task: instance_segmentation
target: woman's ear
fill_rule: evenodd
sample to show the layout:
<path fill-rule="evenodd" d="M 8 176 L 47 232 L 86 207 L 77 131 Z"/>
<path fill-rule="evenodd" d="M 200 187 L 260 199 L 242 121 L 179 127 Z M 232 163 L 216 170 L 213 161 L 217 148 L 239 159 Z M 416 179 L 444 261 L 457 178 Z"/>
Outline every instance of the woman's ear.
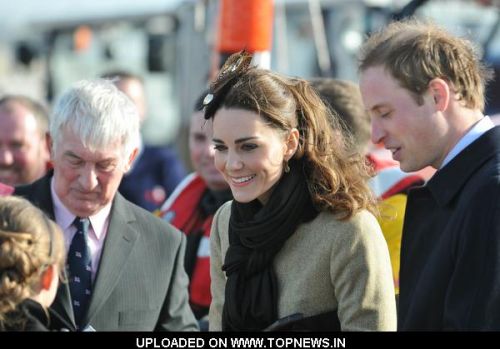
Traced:
<path fill-rule="evenodd" d="M 288 162 L 293 156 L 297 150 L 299 143 L 299 132 L 297 128 L 292 128 L 289 133 L 287 137 L 285 146 L 286 146 L 285 150 L 284 159 Z"/>
<path fill-rule="evenodd" d="M 41 286 L 42 290 L 49 290 L 52 283 L 53 278 L 55 274 L 55 266 L 53 265 L 49 265 L 46 270 L 42 273 L 41 278 Z"/>

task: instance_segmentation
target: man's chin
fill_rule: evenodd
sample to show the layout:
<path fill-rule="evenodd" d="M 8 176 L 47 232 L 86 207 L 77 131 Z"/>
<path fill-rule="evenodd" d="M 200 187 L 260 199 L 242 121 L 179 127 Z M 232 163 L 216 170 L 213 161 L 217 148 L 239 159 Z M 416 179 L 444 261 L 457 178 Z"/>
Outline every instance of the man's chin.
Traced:
<path fill-rule="evenodd" d="M 84 205 L 72 205 L 72 207 L 69 207 L 70 211 L 74 214 L 79 217 L 87 217 L 91 216 L 95 214 L 99 211 L 99 208 L 95 205 L 88 205 L 82 204 Z"/>
<path fill-rule="evenodd" d="M 404 162 L 400 162 L 400 168 L 403 172 L 407 173 L 416 172 L 422 169 L 423 167 L 420 166 L 420 167 L 415 164 L 408 164 Z"/>
<path fill-rule="evenodd" d="M 22 183 L 16 176 L 0 176 L 0 181 L 1 183 L 13 186 L 25 184 L 26 183 Z"/>

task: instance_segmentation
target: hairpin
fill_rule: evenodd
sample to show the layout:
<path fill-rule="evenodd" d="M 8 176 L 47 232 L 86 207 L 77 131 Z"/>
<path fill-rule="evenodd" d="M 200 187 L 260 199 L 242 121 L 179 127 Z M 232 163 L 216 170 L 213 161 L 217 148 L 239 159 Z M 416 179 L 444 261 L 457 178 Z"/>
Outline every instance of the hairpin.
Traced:
<path fill-rule="evenodd" d="M 205 110 L 204 118 L 207 119 L 211 118 L 219 108 L 220 105 L 231 88 L 249 68 L 253 55 L 244 50 L 241 51 L 230 56 L 221 69 L 215 81 L 212 82 L 210 86 L 209 92 L 205 97 L 203 101 L 203 106 Z"/>

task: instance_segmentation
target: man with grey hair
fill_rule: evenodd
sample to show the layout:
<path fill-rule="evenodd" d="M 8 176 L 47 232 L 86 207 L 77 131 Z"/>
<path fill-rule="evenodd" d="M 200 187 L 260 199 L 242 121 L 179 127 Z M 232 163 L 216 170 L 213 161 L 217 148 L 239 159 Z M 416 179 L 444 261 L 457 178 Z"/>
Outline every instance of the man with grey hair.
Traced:
<path fill-rule="evenodd" d="M 51 157 L 54 169 L 44 177 L 30 185 L 16 188 L 15 194 L 24 196 L 41 208 L 60 225 L 64 232 L 68 256 L 68 283 L 61 285 L 51 310 L 56 313 L 58 321 L 53 321 L 53 329 L 112 331 L 197 330 L 197 325 L 188 303 L 188 279 L 183 267 L 185 239 L 181 233 L 170 225 L 124 199 L 117 191 L 120 181 L 137 154 L 137 140 L 139 129 L 139 117 L 136 106 L 108 80 L 80 81 L 62 95 L 55 107 L 50 123 Z"/>
<path fill-rule="evenodd" d="M 44 106 L 29 97 L 21 95 L 5 95 L 0 100 L 0 181 L 11 186 L 31 183 L 44 175 L 47 171 L 49 156 L 49 152 L 46 137 L 48 129 L 48 113 Z"/>

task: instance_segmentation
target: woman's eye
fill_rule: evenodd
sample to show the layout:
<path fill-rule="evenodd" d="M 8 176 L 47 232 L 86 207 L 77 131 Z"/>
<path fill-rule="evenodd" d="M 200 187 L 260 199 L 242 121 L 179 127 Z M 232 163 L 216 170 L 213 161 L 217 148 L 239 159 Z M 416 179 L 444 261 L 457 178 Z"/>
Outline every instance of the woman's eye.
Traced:
<path fill-rule="evenodd" d="M 243 144 L 241 148 L 244 150 L 249 151 L 257 148 L 257 145 L 255 144 Z"/>
<path fill-rule="evenodd" d="M 214 148 L 217 151 L 222 151 L 226 149 L 226 147 L 224 145 L 216 144 L 215 143 Z"/>

